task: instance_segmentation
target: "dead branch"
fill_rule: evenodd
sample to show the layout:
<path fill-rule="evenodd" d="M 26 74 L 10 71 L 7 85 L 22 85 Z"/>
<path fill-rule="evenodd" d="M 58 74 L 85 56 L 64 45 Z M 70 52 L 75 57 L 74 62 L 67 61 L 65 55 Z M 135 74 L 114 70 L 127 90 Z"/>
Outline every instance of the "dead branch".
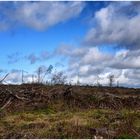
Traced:
<path fill-rule="evenodd" d="M 0 80 L 0 84 L 6 79 L 9 74 L 10 73 L 7 74 L 3 77 L 4 78 Z"/>
<path fill-rule="evenodd" d="M 10 104 L 11 104 L 13 99 L 23 100 L 21 101 L 25 100 L 28 101 L 30 100 L 23 97 L 19 97 L 18 95 L 11 94 L 10 92 L 9 97 L 5 104 L 0 108 L 1 110 L 5 108 Z"/>
<path fill-rule="evenodd" d="M 27 100 L 28 102 L 29 99 L 22 97 L 17 96 L 19 95 L 14 95 L 12 94 L 13 97 L 20 100 Z"/>
<path fill-rule="evenodd" d="M 15 99 L 24 100 L 30 100 L 28 99 L 23 97 L 19 97 L 18 95 L 11 93 L 13 92 L 7 89 L 6 90 L 9 94 L 9 96 L 15 98 Z"/>
<path fill-rule="evenodd" d="M 11 104 L 12 98 L 8 98 L 10 99 L 0 108 L 0 110 L 2 110 L 7 106 L 10 104 Z"/>
<path fill-rule="evenodd" d="M 140 134 L 137 132 L 135 131 L 137 130 L 131 129 L 136 135 L 140 138 Z"/>

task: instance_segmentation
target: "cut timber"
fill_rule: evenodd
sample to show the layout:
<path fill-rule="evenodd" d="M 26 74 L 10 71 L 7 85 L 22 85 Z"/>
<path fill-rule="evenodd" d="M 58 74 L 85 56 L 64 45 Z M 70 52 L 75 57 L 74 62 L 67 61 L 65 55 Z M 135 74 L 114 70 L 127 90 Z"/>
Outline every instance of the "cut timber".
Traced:
<path fill-rule="evenodd" d="M 19 95 L 14 94 L 9 90 L 7 89 L 6 91 L 8 92 L 10 97 L 12 97 L 16 99 L 23 100 L 29 100 L 29 99 L 22 97 L 17 96 Z"/>
<path fill-rule="evenodd" d="M 2 110 L 10 104 L 11 104 L 12 98 L 8 98 L 10 99 L 0 108 Z"/>
<path fill-rule="evenodd" d="M 30 100 L 23 97 L 19 97 L 18 95 L 12 95 L 14 94 L 10 95 L 17 99 L 21 100 L 25 100 L 27 101 Z"/>
<path fill-rule="evenodd" d="M 12 94 L 9 90 L 10 93 L 8 98 L 5 103 L 0 109 L 1 110 L 2 110 L 12 103 L 13 100 L 16 99 L 24 101 L 26 101 L 24 100 L 28 101 L 30 100 L 23 97 L 20 97 L 17 95 Z"/>

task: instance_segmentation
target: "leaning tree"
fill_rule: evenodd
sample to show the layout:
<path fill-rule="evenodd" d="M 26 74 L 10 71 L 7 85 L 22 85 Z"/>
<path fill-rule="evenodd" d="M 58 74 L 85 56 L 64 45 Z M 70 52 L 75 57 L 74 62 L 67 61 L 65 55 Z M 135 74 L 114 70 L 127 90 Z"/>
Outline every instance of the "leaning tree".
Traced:
<path fill-rule="evenodd" d="M 4 80 L 8 77 L 9 73 L 7 74 L 0 80 L 0 84 L 2 84 Z"/>

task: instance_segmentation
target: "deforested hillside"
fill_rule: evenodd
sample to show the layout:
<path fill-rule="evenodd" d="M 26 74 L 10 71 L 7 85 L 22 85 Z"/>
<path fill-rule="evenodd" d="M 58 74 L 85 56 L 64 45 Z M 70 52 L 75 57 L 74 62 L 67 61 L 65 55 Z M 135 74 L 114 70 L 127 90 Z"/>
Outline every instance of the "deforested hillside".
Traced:
<path fill-rule="evenodd" d="M 21 85 L 0 85 L 0 106 L 1 110 L 0 113 L 1 117 L 0 122 L 0 138 L 98 138 L 139 138 L 140 126 L 140 120 L 139 122 L 140 115 L 140 89 L 117 88 L 99 87 L 81 86 L 77 86 L 59 85 L 49 86 L 38 84 L 25 84 Z"/>

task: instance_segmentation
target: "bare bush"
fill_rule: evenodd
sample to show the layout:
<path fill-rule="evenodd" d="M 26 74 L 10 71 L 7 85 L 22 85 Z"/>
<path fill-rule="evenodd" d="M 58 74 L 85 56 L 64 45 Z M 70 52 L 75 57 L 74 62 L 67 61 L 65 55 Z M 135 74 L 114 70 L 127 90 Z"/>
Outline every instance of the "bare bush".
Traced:
<path fill-rule="evenodd" d="M 59 72 L 58 72 L 52 75 L 51 83 L 54 84 L 65 84 L 67 80 L 67 76 L 63 74 L 65 73 L 61 72 L 63 71 Z"/>

